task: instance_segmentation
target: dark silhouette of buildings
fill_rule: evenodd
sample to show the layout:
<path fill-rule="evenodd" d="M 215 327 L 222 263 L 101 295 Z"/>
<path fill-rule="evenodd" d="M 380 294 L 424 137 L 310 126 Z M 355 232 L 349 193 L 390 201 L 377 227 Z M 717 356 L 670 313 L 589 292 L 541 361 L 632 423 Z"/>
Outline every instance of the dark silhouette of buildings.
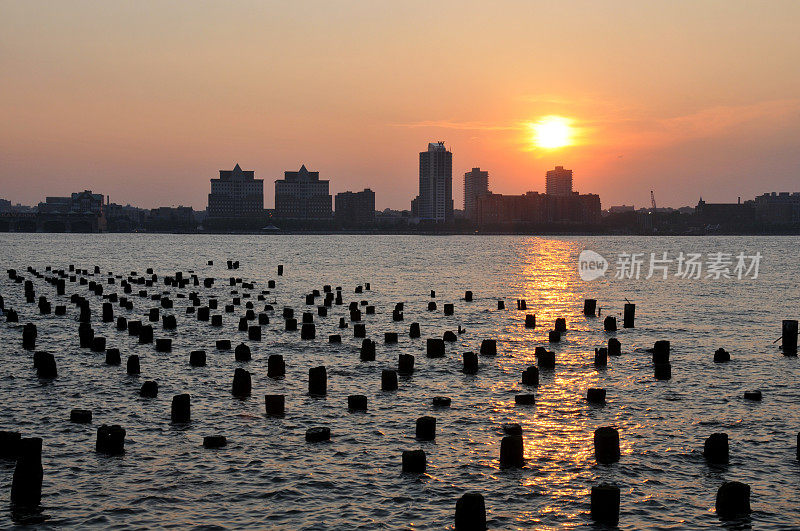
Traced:
<path fill-rule="evenodd" d="M 615 205 L 617 206 L 612 206 L 608 208 L 608 214 L 615 214 L 635 212 L 636 210 L 633 205 Z"/>
<path fill-rule="evenodd" d="M 153 231 L 176 231 L 187 232 L 196 230 L 197 225 L 194 211 L 192 207 L 180 207 L 162 207 L 151 209 L 146 224 L 148 230 Z"/>
<path fill-rule="evenodd" d="M 93 194 L 91 190 L 85 190 L 81 192 L 72 193 L 70 197 L 46 196 L 46 201 L 38 204 L 38 211 L 41 213 L 56 213 L 60 214 L 73 213 L 103 215 L 104 197 L 102 194 Z"/>
<path fill-rule="evenodd" d="M 348 191 L 336 194 L 334 215 L 328 180 L 319 180 L 319 172 L 309 172 L 304 165 L 297 171 L 285 171 L 285 178 L 275 181 L 276 209 L 269 212 L 263 209 L 263 180 L 254 178 L 254 171 L 243 171 L 237 163 L 232 171 L 220 170 L 220 179 L 212 179 L 208 210 L 196 212 L 190 207 L 163 207 L 148 209 L 110 203 L 109 197 L 86 190 L 66 196 L 49 196 L 35 208 L 0 199 L 0 232 L 125 232 L 136 231 L 187 232 L 201 231 L 218 232 L 333 231 L 337 229 L 368 229 L 372 231 L 403 232 L 470 233 L 479 228 L 484 232 L 534 233 L 552 231 L 571 233 L 654 234 L 798 234 L 800 230 L 800 192 L 773 192 L 735 203 L 708 203 L 701 198 L 696 207 L 636 209 L 632 206 L 613 206 L 602 213 L 600 199 L 596 194 L 581 194 L 573 190 L 573 172 L 559 165 L 545 173 L 546 193 L 530 192 L 519 195 L 493 194 L 488 189 L 488 172 L 475 168 L 464 174 L 464 211 L 454 211 L 452 196 L 452 153 L 446 149 L 443 142 L 435 142 L 419 155 L 420 193 L 412 202 L 412 211 L 375 210 L 375 193 L 369 188 L 359 192 Z"/>
<path fill-rule="evenodd" d="M 286 171 L 283 179 L 275 180 L 275 217 L 280 219 L 297 220 L 330 220 L 332 216 L 332 198 L 329 192 L 329 180 L 319 180 L 319 172 L 309 172 L 303 164 L 299 171 Z"/>
<path fill-rule="evenodd" d="M 422 222 L 446 223 L 453 220 L 452 175 L 452 153 L 446 149 L 443 142 L 428 143 L 428 150 L 419 153 L 419 195 L 413 200 L 411 205 L 412 215 Z"/>
<path fill-rule="evenodd" d="M 546 185 L 545 192 L 547 195 L 558 196 L 563 196 L 572 194 L 573 176 L 572 170 L 567 170 L 562 167 L 564 166 L 556 166 L 554 170 L 550 170 L 546 172 Z"/>
<path fill-rule="evenodd" d="M 593 225 L 600 222 L 601 210 L 600 197 L 594 194 L 580 194 L 574 193 L 567 196 L 559 196 L 543 194 L 536 192 L 528 192 L 522 195 L 487 194 L 477 198 L 477 223 L 482 226 L 493 225 L 552 225 L 556 224 L 575 225 Z"/>
<path fill-rule="evenodd" d="M 72 193 L 70 197 L 56 196 L 47 196 L 45 202 L 39 202 L 38 211 L 34 217 L 35 221 L 35 230 L 41 232 L 96 232 L 105 231 L 107 227 L 104 206 L 104 196 L 100 194 L 95 194 L 88 190 L 81 192 Z"/>
<path fill-rule="evenodd" d="M 351 228 L 372 227 L 375 222 L 375 194 L 371 189 L 367 188 L 360 192 L 353 192 L 349 191 L 336 194 L 335 199 L 335 218 L 337 227 Z"/>
<path fill-rule="evenodd" d="M 148 218 L 150 214 L 148 210 L 132 206 L 129 204 L 123 206 L 115 203 L 107 203 L 105 207 L 105 212 L 107 223 L 107 230 L 110 232 L 127 232 L 144 229 Z"/>
<path fill-rule="evenodd" d="M 86 191 L 71 194 L 72 212 L 86 213 L 90 213 L 99 215 L 103 215 L 104 196 L 101 194 L 94 194 L 89 190 L 84 190 Z"/>
<path fill-rule="evenodd" d="M 601 223 L 601 205 L 599 196 L 595 194 L 580 194 L 572 190 L 572 170 L 566 170 L 561 165 L 546 173 L 546 185 L 547 193 L 529 192 L 522 195 L 487 194 L 476 198 L 476 219 L 479 226 L 527 226 L 572 225 L 592 226 Z"/>
<path fill-rule="evenodd" d="M 747 201 L 743 203 L 740 198 L 737 203 L 707 203 L 701 197 L 695 209 L 695 216 L 701 223 L 709 225 L 752 225 L 755 220 L 755 207 L 753 201 Z"/>
<path fill-rule="evenodd" d="M 469 172 L 465 173 L 464 178 L 464 214 L 466 218 L 475 220 L 477 212 L 477 198 L 489 193 L 488 182 L 488 171 L 481 171 L 479 167 L 473 169 Z"/>
<path fill-rule="evenodd" d="M 263 218 L 263 179 L 254 179 L 254 171 L 243 171 L 237 163 L 233 170 L 219 170 L 219 179 L 211 179 L 211 192 L 208 197 L 208 218 Z"/>
<path fill-rule="evenodd" d="M 758 223 L 770 225 L 800 225 L 800 192 L 789 193 L 785 192 L 777 193 L 773 192 L 757 196 L 754 201 L 755 209 L 755 216 Z"/>
<path fill-rule="evenodd" d="M 43 213 L 67 213 L 71 211 L 71 197 L 55 196 L 47 196 L 44 203 L 43 201 L 38 204 L 38 212 Z"/>

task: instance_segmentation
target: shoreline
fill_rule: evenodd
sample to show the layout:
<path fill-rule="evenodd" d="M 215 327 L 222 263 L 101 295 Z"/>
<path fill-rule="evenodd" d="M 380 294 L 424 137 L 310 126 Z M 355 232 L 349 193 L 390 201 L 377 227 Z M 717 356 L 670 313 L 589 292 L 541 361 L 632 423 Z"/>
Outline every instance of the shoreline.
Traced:
<path fill-rule="evenodd" d="M 648 233 L 636 232 L 574 231 L 520 231 L 514 232 L 492 231 L 360 231 L 353 230 L 343 231 L 309 230 L 292 230 L 268 232 L 262 231 L 123 231 L 77 232 L 55 231 L 5 231 L 0 234 L 146 234 L 201 235 L 247 235 L 251 236 L 316 235 L 402 236 L 553 236 L 627 236 L 670 237 L 739 236 L 800 236 L 800 229 L 792 231 L 781 231 L 727 232 L 717 231 L 713 232 L 671 233 L 664 232 Z"/>

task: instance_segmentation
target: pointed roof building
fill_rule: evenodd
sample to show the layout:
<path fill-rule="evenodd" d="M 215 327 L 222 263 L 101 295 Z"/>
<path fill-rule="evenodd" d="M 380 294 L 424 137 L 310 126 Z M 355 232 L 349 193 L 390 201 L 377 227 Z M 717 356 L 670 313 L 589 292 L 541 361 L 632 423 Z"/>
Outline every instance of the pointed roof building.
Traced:
<path fill-rule="evenodd" d="M 220 176 L 219 179 L 225 181 L 233 180 L 235 181 L 254 180 L 254 170 L 246 171 L 242 170 L 239 164 L 237 162 L 233 170 L 220 170 L 219 172 Z"/>
<path fill-rule="evenodd" d="M 284 171 L 284 179 L 275 180 L 275 214 L 277 218 L 306 220 L 311 219 L 330 219 L 332 215 L 332 198 L 329 192 L 329 180 L 319 180 L 319 172 L 310 172 L 303 163 L 298 171 Z"/>
<path fill-rule="evenodd" d="M 320 172 L 311 172 L 307 169 L 304 163 L 298 171 L 288 171 L 284 172 L 284 180 L 288 182 L 313 181 L 319 181 L 319 173 Z M 327 183 L 330 181 L 320 181 Z"/>
<path fill-rule="evenodd" d="M 226 218 L 259 217 L 263 215 L 263 180 L 254 178 L 254 170 L 242 170 L 238 162 L 232 170 L 219 170 L 219 179 L 211 179 L 211 192 L 208 197 L 208 215 L 212 218 Z"/>

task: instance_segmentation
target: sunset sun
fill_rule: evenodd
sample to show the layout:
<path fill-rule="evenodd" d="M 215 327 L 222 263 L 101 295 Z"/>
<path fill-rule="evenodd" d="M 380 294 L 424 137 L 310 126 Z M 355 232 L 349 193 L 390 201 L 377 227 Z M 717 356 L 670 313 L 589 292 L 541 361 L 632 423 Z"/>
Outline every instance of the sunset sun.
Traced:
<path fill-rule="evenodd" d="M 572 144 L 572 137 L 573 133 L 570 124 L 572 120 L 558 116 L 546 116 L 529 125 L 531 132 L 531 142 L 535 147 L 547 149 L 552 149 L 567 146 Z"/>

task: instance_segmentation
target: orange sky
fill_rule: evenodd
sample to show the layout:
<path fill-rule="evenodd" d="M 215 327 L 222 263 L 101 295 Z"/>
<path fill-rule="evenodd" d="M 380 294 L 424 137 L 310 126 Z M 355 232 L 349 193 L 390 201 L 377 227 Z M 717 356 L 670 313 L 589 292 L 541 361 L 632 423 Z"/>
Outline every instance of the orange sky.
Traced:
<path fill-rule="evenodd" d="M 544 171 L 558 163 L 573 169 L 576 190 L 600 194 L 604 207 L 617 204 L 648 205 L 651 188 L 660 206 L 694 205 L 700 196 L 709 201 L 733 201 L 769 191 L 800 191 L 800 1 L 667 1 L 505 2 L 429 1 L 223 2 L 44 2 L 0 0 L 0 197 L 27 204 L 87 188 L 110 195 L 112 201 L 147 207 L 183 204 L 205 209 L 210 179 L 237 162 L 265 180 L 265 207 L 273 206 L 274 179 L 303 164 L 331 181 L 331 192 L 372 187 L 378 208 L 406 208 L 417 191 L 418 152 L 430 141 L 444 140 L 454 153 L 454 191 L 457 209 L 462 207 L 463 173 L 476 165 L 489 171 L 491 190 L 505 194 L 544 189 Z M 555 150 L 531 149 L 527 123 L 549 114 L 569 116 L 580 129 L 579 145 Z"/>

